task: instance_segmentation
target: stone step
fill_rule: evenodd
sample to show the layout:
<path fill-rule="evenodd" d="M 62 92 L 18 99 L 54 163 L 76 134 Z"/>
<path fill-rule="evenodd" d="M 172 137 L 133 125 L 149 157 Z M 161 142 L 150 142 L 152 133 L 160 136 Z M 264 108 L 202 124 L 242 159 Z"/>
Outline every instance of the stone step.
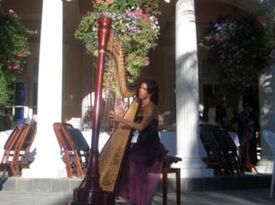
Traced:
<path fill-rule="evenodd" d="M 226 176 L 199 178 L 181 178 L 181 192 L 205 191 L 220 190 L 249 189 L 256 189 L 269 188 L 271 180 L 271 174 L 260 174 L 256 175 L 252 174 L 244 174 L 246 175 Z M 9 177 L 1 183 L 2 188 L 0 187 L 3 191 L 15 191 L 38 192 L 68 192 L 72 193 L 75 188 L 77 188 L 82 181 L 82 179 L 78 178 L 70 178 L 72 179 L 64 178 L 53 179 L 13 177 Z M 168 191 L 173 192 L 175 191 L 175 181 L 173 177 L 169 177 L 168 186 Z M 161 182 L 158 190 L 161 191 Z"/>
<path fill-rule="evenodd" d="M 227 190 L 248 189 L 258 189 L 269 188 L 270 186 L 271 178 L 271 174 L 243 174 L 245 175 L 223 176 L 219 176 L 204 178 L 190 178 L 182 179 L 181 182 L 181 189 L 183 192 L 204 191 L 213 191 L 215 190 L 220 191 Z"/>
<path fill-rule="evenodd" d="M 38 192 L 71 192 L 77 187 L 78 187 L 82 180 L 83 179 L 75 178 L 70 179 L 66 178 L 57 178 L 59 179 L 53 178 L 52 179 L 46 178 L 33 178 L 13 177 L 9 177 L 3 182 L 2 183 L 2 190 L 5 191 L 17 191 Z"/>

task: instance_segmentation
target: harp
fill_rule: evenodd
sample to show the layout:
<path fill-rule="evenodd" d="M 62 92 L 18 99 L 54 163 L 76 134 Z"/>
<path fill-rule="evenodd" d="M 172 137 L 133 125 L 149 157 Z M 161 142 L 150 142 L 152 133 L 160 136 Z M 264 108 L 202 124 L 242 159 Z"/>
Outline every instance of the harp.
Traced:
<path fill-rule="evenodd" d="M 96 81 L 95 104 L 93 112 L 93 126 L 92 147 L 90 152 L 90 156 L 88 168 L 86 176 L 78 188 L 74 190 L 73 202 L 70 205 L 89 204 L 101 204 L 103 195 L 103 192 L 112 193 L 115 191 L 116 183 L 120 173 L 121 166 L 123 163 L 124 155 L 130 140 L 131 129 L 119 125 L 117 130 L 112 135 L 104 147 L 100 155 L 98 152 L 98 141 L 100 122 L 99 118 L 100 114 L 100 108 L 102 92 L 103 76 L 106 51 L 110 52 L 115 62 L 115 68 L 117 73 L 119 89 L 123 97 L 124 96 L 133 96 L 136 92 L 127 86 L 127 80 L 124 63 L 123 49 L 115 34 L 111 28 L 111 19 L 105 16 L 101 16 L 99 20 L 98 40 L 99 46 L 99 54 L 97 60 Z M 137 101 L 134 101 L 126 113 L 124 117 L 130 120 L 134 120 L 136 114 L 139 106 Z M 111 193 L 110 198 L 107 195 L 108 200 L 113 200 Z M 107 204 L 111 204 L 108 201 Z"/>
<path fill-rule="evenodd" d="M 119 124 L 117 129 L 113 132 L 109 139 L 103 148 L 99 156 L 99 169 L 100 177 L 99 184 L 103 191 L 110 192 L 115 192 L 116 184 L 120 175 L 120 171 L 123 164 L 125 153 L 130 143 L 131 129 L 121 124 Z M 128 120 L 133 121 L 137 112 L 138 108 L 138 101 L 134 101 L 129 108 L 123 118 Z"/>
<path fill-rule="evenodd" d="M 125 153 L 130 143 L 130 137 L 132 130 L 129 128 L 119 124 L 116 130 L 112 134 L 107 142 L 103 148 L 99 156 L 99 169 L 100 177 L 99 184 L 103 191 L 110 192 L 115 192 L 116 184 L 120 175 L 120 171 L 123 164 Z M 122 47 L 119 40 L 114 32 L 111 29 L 108 42 L 106 50 L 112 55 L 114 62 L 114 68 L 113 68 L 116 72 L 116 78 L 118 87 L 120 92 L 123 97 L 129 97 L 134 95 L 136 92 L 127 85 L 127 79 L 124 62 L 123 48 Z M 124 119 L 134 121 L 139 105 L 137 101 L 134 101 L 129 108 L 125 114 Z"/>

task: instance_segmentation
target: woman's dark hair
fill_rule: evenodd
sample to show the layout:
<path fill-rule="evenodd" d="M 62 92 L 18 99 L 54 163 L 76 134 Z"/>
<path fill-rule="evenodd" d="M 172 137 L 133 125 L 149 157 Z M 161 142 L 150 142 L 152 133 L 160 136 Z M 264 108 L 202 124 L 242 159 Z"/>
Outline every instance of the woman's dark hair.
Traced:
<path fill-rule="evenodd" d="M 151 93 L 150 99 L 156 106 L 158 103 L 158 85 L 156 81 L 151 79 L 143 79 L 145 80 L 141 80 L 138 85 L 137 94 L 136 96 L 138 96 L 139 89 L 142 83 L 145 83 L 147 86 L 147 91 L 150 95 Z"/>

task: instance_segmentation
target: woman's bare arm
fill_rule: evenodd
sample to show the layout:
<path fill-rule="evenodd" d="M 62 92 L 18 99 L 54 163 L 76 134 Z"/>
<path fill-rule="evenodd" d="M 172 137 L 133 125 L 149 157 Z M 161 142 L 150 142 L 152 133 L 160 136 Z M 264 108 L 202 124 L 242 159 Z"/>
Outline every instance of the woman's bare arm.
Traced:
<path fill-rule="evenodd" d="M 117 122 L 122 123 L 131 128 L 140 131 L 144 130 L 149 124 L 152 120 L 154 116 L 155 112 L 155 108 L 156 109 L 154 105 L 152 105 L 144 107 L 143 114 L 143 118 L 141 122 L 139 123 L 134 122 L 127 120 L 122 117 L 119 116 L 113 111 L 112 110 L 109 114 L 109 118 L 110 116 L 111 120 Z"/>

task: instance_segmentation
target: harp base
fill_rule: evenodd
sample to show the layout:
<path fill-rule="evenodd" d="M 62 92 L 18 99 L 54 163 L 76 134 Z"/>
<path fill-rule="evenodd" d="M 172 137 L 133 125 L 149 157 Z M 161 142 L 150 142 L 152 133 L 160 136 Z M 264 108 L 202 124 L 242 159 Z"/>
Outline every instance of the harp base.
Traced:
<path fill-rule="evenodd" d="M 78 188 L 74 190 L 74 198 L 72 202 L 65 204 L 68 205 L 115 205 L 115 196 L 113 193 L 100 191 L 85 189 L 87 188 Z"/>
<path fill-rule="evenodd" d="M 100 190 L 94 189 L 90 189 L 86 187 L 80 187 L 82 188 L 78 188 L 74 189 L 73 200 L 70 205 L 103 205 L 103 192 Z"/>

